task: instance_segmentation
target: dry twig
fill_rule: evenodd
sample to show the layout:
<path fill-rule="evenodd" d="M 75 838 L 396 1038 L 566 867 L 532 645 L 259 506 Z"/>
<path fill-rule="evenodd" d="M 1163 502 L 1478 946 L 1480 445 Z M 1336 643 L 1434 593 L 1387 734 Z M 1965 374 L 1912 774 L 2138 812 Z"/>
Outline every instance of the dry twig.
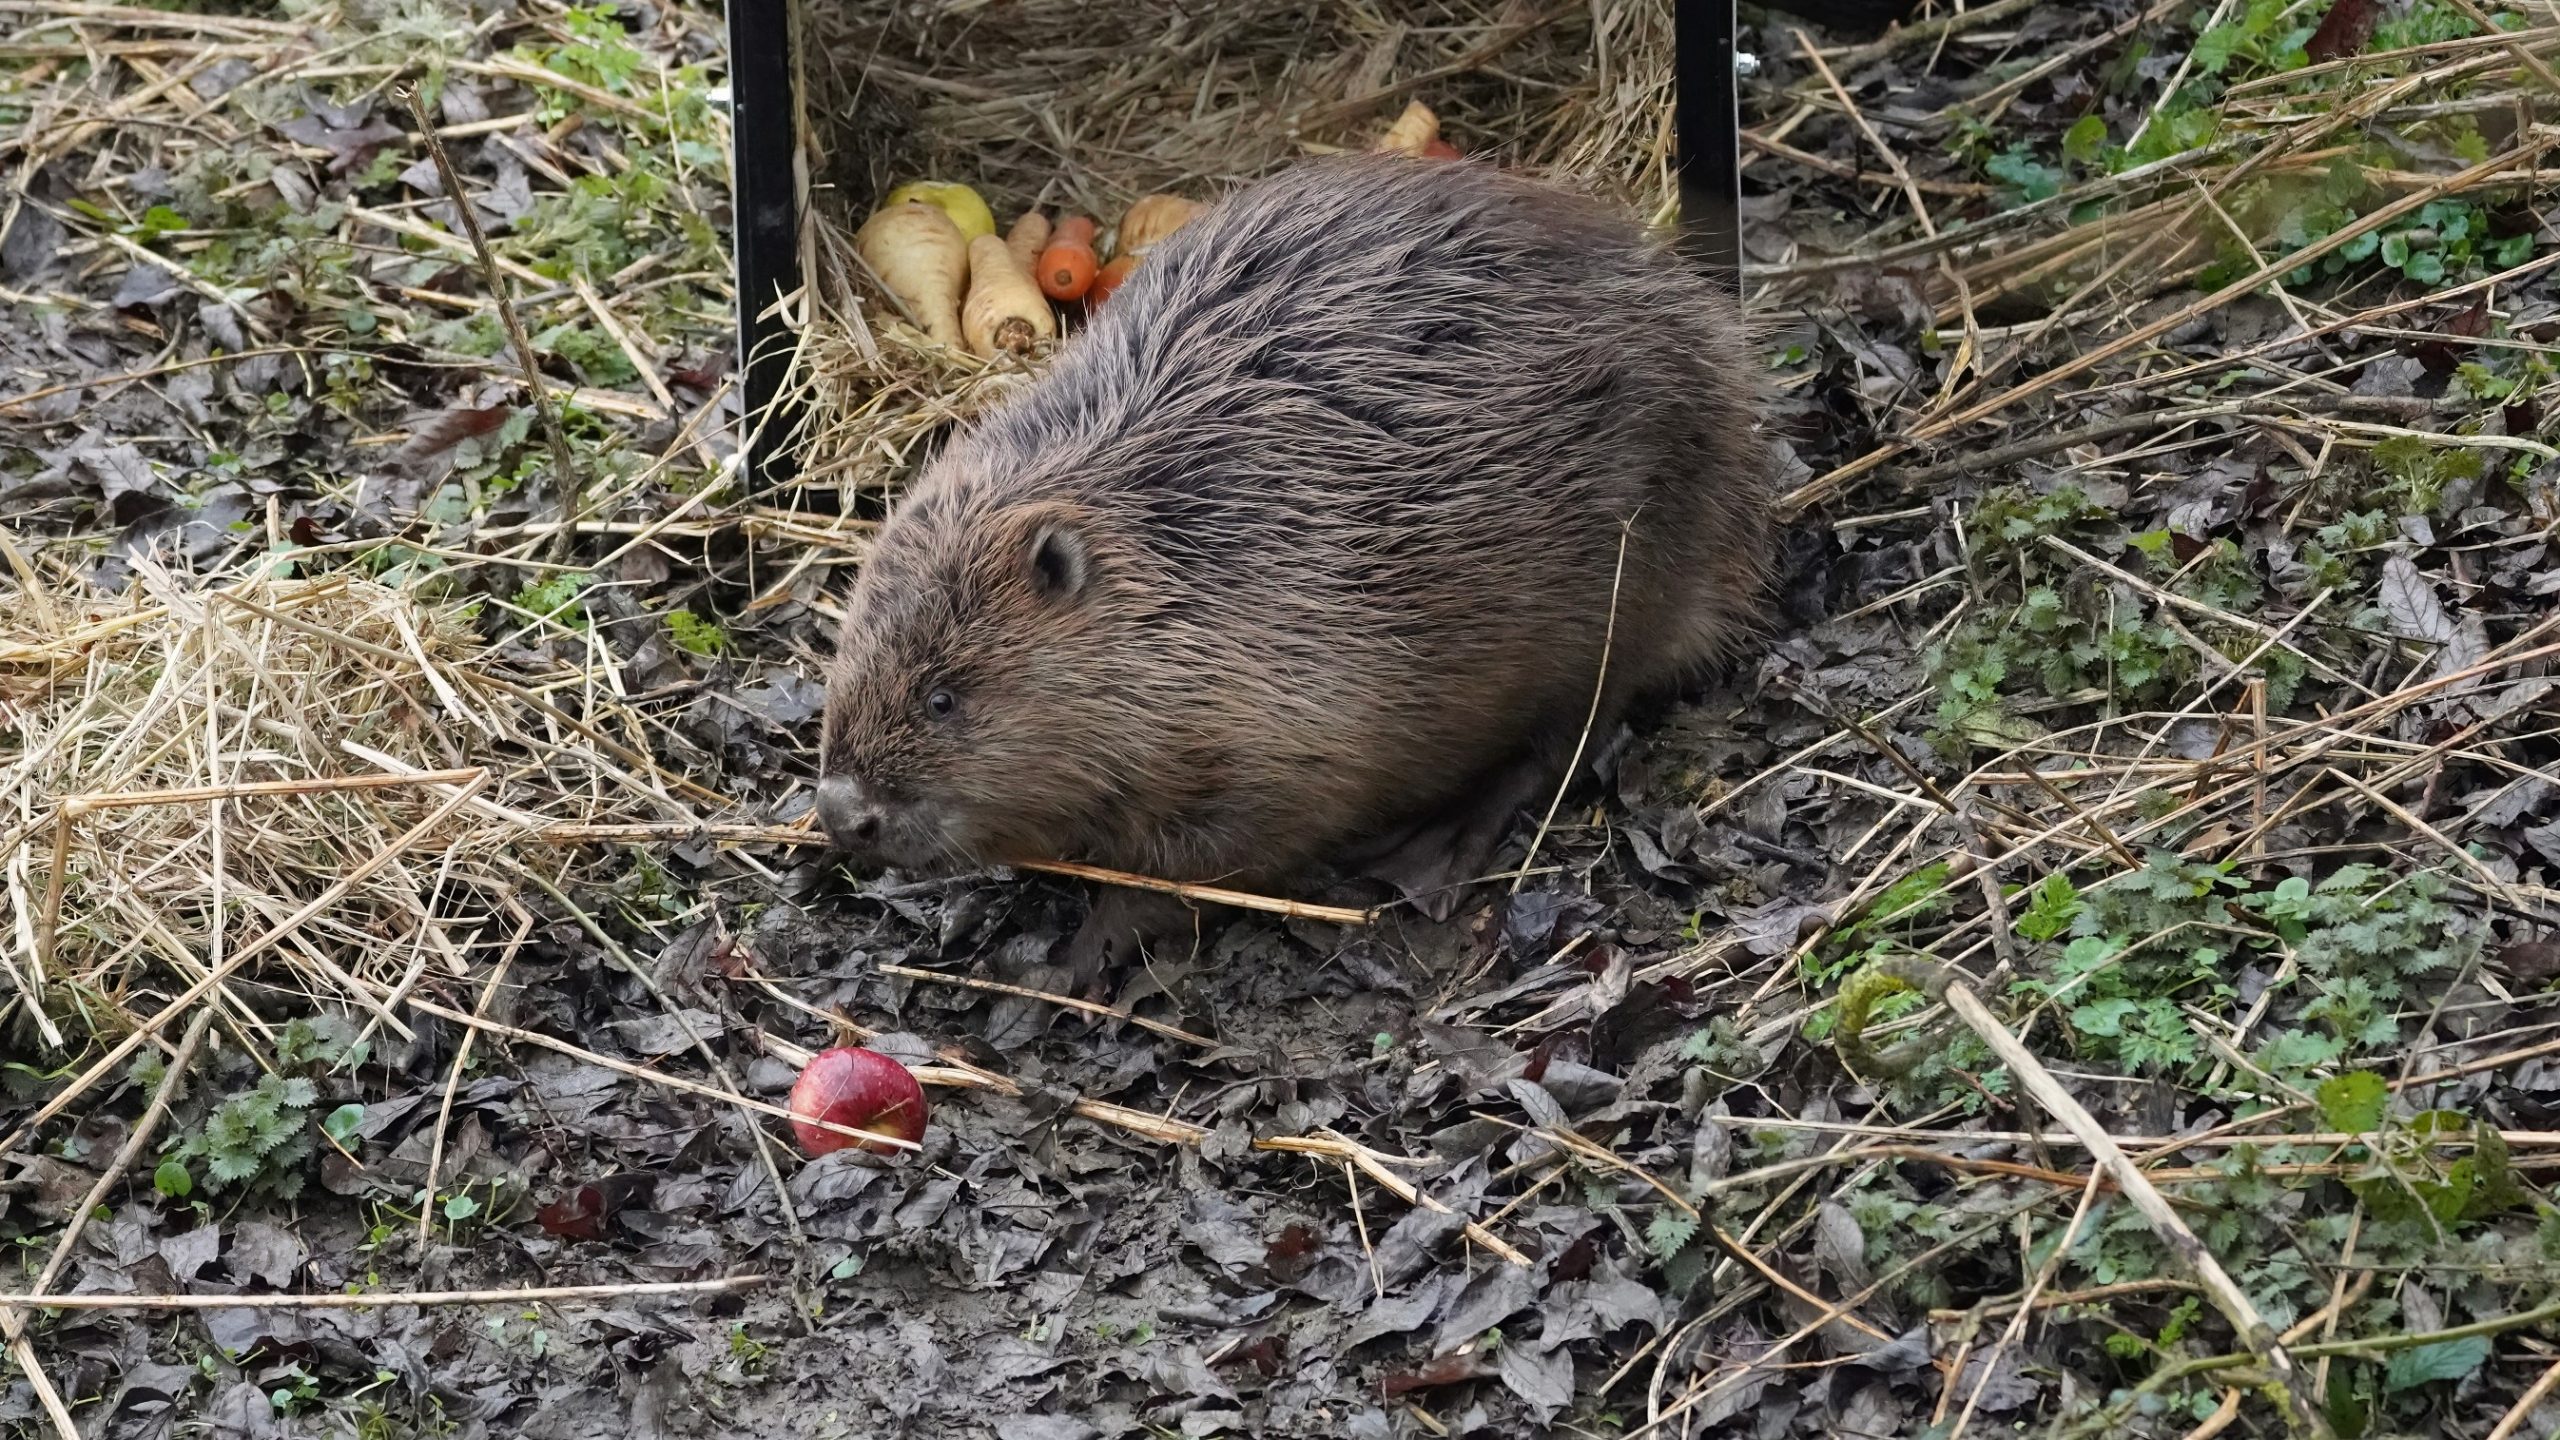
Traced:
<path fill-rule="evenodd" d="M 405 86 L 402 94 L 423 144 L 430 154 L 451 207 L 463 229 L 520 364 L 530 404 L 534 406 L 552 456 L 563 522 L 575 517 L 581 488 L 573 457 L 540 372 L 539 360 L 500 271 L 496 256 L 480 226 L 472 200 L 415 88 Z M 565 526 L 556 534 L 553 547 L 555 558 L 565 554 L 574 540 L 574 532 Z M 571 83 L 546 73 L 542 83 L 561 85 Z M 609 103 L 621 104 L 620 97 L 604 96 Z"/>

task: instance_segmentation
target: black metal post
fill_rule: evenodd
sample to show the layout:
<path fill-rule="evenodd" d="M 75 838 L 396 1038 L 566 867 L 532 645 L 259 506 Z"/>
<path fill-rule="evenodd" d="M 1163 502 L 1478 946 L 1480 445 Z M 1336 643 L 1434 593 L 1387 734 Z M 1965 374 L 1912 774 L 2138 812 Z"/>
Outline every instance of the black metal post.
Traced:
<path fill-rule="evenodd" d="M 1738 295 L 1741 291 L 1739 98 L 1736 65 L 1736 14 L 1734 0 L 1675 0 L 1675 117 L 1682 249 Z"/>
<path fill-rule="evenodd" d="M 766 312 L 776 299 L 800 288 L 798 168 L 790 0 L 726 0 L 733 145 L 734 234 L 744 434 L 750 441 L 744 461 L 750 484 L 786 480 L 795 462 L 787 446 L 795 414 L 780 401 L 792 343 L 788 328 Z"/>

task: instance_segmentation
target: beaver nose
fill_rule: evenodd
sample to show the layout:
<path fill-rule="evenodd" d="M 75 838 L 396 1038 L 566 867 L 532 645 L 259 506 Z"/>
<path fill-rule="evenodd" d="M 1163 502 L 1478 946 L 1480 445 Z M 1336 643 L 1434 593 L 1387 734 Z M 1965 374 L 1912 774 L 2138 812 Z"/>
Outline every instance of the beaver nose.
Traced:
<path fill-rule="evenodd" d="M 859 783 L 848 775 L 836 774 L 823 777 L 816 787 L 816 810 L 821 825 L 833 846 L 840 849 L 867 849 L 878 842 L 882 826 L 882 812 L 865 794 Z"/>

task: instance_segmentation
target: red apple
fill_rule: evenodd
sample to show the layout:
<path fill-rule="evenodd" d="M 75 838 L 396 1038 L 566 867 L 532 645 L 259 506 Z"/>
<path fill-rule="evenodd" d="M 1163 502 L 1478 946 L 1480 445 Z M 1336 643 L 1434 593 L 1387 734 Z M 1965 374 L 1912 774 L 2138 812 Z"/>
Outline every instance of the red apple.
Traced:
<path fill-rule="evenodd" d="M 795 1136 L 805 1152 L 814 1157 L 853 1145 L 877 1153 L 893 1153 L 904 1146 L 860 1139 L 808 1123 L 811 1119 L 857 1128 L 910 1143 L 920 1140 L 925 1128 L 926 1108 L 922 1088 L 912 1073 L 896 1059 L 858 1047 L 836 1047 L 815 1055 L 795 1083 L 789 1104 Z"/>

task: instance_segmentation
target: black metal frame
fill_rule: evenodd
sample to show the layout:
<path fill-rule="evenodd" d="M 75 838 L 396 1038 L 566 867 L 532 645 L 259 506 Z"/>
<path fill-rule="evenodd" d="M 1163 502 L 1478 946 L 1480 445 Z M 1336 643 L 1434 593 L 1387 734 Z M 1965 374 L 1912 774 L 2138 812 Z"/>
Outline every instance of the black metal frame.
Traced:
<path fill-rule="evenodd" d="M 797 462 L 789 447 L 796 414 L 784 390 L 793 336 L 772 307 L 801 287 L 799 165 L 791 17 L 793 0 L 727 0 L 733 142 L 736 288 L 739 308 L 740 374 L 749 484 L 786 481 Z M 1740 293 L 1740 169 L 1735 0 L 1675 0 L 1675 122 L 1683 249 L 1703 268 Z"/>
<path fill-rule="evenodd" d="M 799 159 L 790 0 L 727 0 L 733 163 L 734 260 L 740 336 L 739 377 L 749 485 L 787 480 L 795 461 L 788 444 L 796 417 L 784 394 L 793 334 L 774 310 L 777 300 L 801 289 Z"/>
<path fill-rule="evenodd" d="M 1674 112 L 1683 250 L 1737 294 L 1741 291 L 1739 95 L 1735 0 L 1675 0 Z"/>

